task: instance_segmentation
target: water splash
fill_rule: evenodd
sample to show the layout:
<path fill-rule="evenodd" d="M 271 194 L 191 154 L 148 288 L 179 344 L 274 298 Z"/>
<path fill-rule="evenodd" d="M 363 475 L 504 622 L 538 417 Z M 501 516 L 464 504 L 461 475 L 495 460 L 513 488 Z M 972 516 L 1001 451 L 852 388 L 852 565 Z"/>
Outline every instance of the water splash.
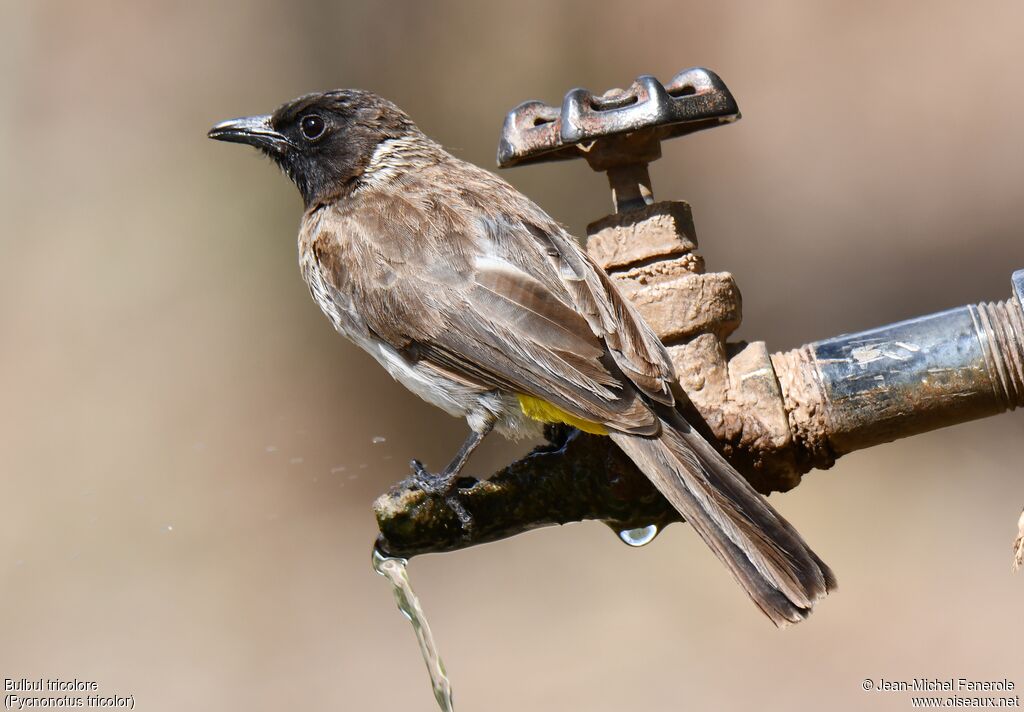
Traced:
<path fill-rule="evenodd" d="M 389 580 L 393 587 L 393 592 L 398 608 L 412 624 L 425 663 L 430 677 L 435 699 L 443 712 L 454 712 L 451 687 L 442 659 L 439 655 L 436 643 L 417 596 L 413 590 L 408 576 L 406 559 L 387 556 L 375 547 L 372 556 L 372 564 L 375 571 Z"/>
<path fill-rule="evenodd" d="M 622 530 L 618 532 L 619 538 L 628 545 L 634 547 L 640 547 L 645 545 L 654 540 L 660 531 L 659 526 L 652 524 L 645 527 L 639 528 Z"/>

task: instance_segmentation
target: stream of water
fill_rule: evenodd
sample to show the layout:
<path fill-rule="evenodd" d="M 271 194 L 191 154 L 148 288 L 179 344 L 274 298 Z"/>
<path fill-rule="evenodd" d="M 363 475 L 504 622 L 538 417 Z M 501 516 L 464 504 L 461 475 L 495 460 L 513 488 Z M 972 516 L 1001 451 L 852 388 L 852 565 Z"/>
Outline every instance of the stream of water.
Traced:
<path fill-rule="evenodd" d="M 419 600 L 412 588 L 407 571 L 407 559 L 387 556 L 375 547 L 372 556 L 372 563 L 375 571 L 386 578 L 392 584 L 394 596 L 399 609 L 412 624 L 425 663 L 429 674 L 434 696 L 442 712 L 454 712 L 451 685 L 438 652 L 437 646 Z"/>

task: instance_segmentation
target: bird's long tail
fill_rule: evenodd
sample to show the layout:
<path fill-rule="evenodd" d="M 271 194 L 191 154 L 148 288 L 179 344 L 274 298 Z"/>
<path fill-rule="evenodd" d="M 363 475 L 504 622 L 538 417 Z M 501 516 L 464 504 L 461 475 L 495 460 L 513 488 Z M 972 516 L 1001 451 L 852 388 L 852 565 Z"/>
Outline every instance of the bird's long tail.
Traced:
<path fill-rule="evenodd" d="M 674 410 L 664 409 L 659 415 L 662 427 L 660 435 L 652 438 L 613 432 L 611 438 L 626 453 L 691 525 L 729 569 L 760 609 L 779 627 L 800 621 L 808 616 L 814 604 L 837 586 L 831 569 L 818 558 L 792 526 L 708 443 Z"/>

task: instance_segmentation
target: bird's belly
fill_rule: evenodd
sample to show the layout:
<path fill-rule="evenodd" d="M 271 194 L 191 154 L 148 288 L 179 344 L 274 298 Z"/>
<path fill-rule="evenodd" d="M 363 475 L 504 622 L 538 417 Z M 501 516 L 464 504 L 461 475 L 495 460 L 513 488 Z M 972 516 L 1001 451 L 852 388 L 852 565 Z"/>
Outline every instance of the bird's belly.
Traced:
<path fill-rule="evenodd" d="M 541 434 L 543 424 L 527 416 L 516 395 L 467 386 L 464 382 L 452 379 L 428 365 L 410 361 L 388 344 L 382 342 L 362 343 L 355 341 L 378 361 L 393 378 L 424 400 L 456 417 L 464 417 L 472 429 L 478 432 L 485 431 L 485 422 L 492 422 L 495 430 L 506 437 L 514 440 L 537 437 Z"/>
<path fill-rule="evenodd" d="M 466 416 L 477 407 L 477 403 L 484 392 L 448 378 L 427 366 L 410 361 L 388 344 L 381 342 L 374 344 L 359 344 L 381 364 L 393 378 L 424 400 L 455 416 Z"/>

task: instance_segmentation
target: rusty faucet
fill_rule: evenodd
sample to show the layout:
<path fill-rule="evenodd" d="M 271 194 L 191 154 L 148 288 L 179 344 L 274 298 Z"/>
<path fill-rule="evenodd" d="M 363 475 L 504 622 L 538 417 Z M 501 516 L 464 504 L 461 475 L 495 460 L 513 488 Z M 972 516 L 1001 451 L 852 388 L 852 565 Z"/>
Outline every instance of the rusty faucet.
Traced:
<path fill-rule="evenodd" d="M 641 76 L 628 88 L 595 95 L 581 88 L 568 92 L 560 108 L 530 100 L 508 113 L 499 143 L 498 164 L 504 167 L 584 157 L 593 169 L 607 172 L 616 212 L 587 226 L 587 251 L 618 283 L 666 345 L 696 415 L 722 451 L 760 492 L 787 491 L 810 469 L 830 467 L 839 455 L 945 426 L 993 415 L 1024 405 L 1024 269 L 1012 274 L 1012 296 L 1006 301 L 965 306 L 855 334 L 837 336 L 784 353 L 770 354 L 764 342 L 728 342 L 741 320 L 741 296 L 731 273 L 707 273 L 699 253 L 690 205 L 682 201 L 655 201 L 647 165 L 661 156 L 661 141 L 739 120 L 738 105 L 720 77 L 707 69 L 684 69 L 664 86 L 652 76 Z M 679 517 L 631 464 L 601 439 L 577 433 L 551 432 L 552 446 L 539 449 L 486 480 L 465 488 L 465 501 L 479 525 L 472 533 L 463 532 L 443 501 L 410 489 L 392 489 L 374 504 L 381 533 L 378 547 L 397 556 L 462 548 L 549 524 L 599 518 L 617 530 L 675 521 Z"/>

